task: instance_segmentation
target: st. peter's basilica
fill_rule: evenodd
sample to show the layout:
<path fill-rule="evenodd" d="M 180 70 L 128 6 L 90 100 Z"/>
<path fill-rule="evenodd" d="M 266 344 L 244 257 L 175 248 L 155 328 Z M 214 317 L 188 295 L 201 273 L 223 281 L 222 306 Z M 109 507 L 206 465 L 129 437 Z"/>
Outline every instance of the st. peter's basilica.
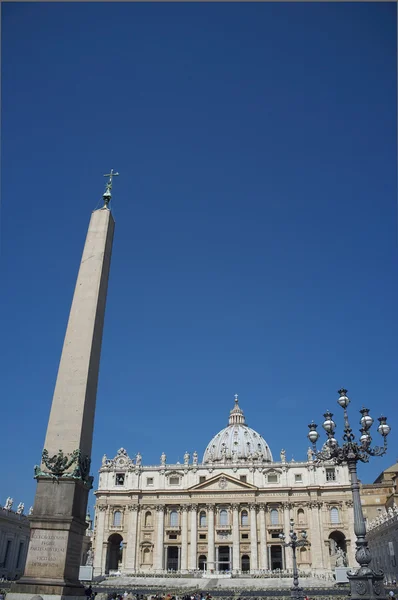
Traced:
<path fill-rule="evenodd" d="M 283 449 L 278 460 L 274 459 L 268 444 L 260 434 L 248 426 L 236 395 L 234 406 L 229 415 L 228 425 L 208 443 L 201 462 L 196 451 L 192 456 L 185 452 L 183 464 L 168 464 L 164 452 L 157 466 L 144 465 L 139 453 L 132 459 L 122 447 L 113 459 L 103 458 L 96 497 L 93 549 L 94 553 L 94 576 L 119 572 L 127 574 L 175 571 L 186 573 L 202 570 L 210 573 L 223 572 L 260 574 L 265 572 L 292 568 L 291 552 L 286 552 L 279 536 L 282 532 L 287 536 L 293 518 L 296 530 L 306 530 L 310 546 L 301 548 L 298 553 L 298 565 L 301 570 L 322 573 L 334 570 L 337 556 L 344 556 L 345 563 L 354 564 L 354 544 L 353 515 L 348 467 L 314 462 L 310 448 L 305 461 L 287 461 Z"/>

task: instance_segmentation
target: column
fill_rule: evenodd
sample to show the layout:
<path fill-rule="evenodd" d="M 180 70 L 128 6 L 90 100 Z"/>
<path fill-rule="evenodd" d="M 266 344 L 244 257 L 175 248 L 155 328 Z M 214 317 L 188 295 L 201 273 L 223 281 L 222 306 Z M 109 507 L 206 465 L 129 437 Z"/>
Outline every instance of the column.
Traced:
<path fill-rule="evenodd" d="M 181 544 L 181 560 L 180 569 L 185 572 L 188 568 L 188 505 L 183 505 L 181 511 L 182 509 L 182 521 Z"/>
<path fill-rule="evenodd" d="M 350 544 L 347 544 L 347 551 L 348 565 L 354 567 L 357 565 L 355 557 L 356 549 L 356 536 L 354 530 L 353 500 L 347 500 L 345 502 L 344 521 L 345 519 L 344 526 L 345 530 L 348 525 L 348 535 L 350 539 Z"/>
<path fill-rule="evenodd" d="M 107 507 L 104 505 L 100 505 L 95 508 L 97 518 L 97 522 L 95 526 L 95 535 L 96 533 L 93 566 L 93 572 L 94 576 L 98 576 L 104 574 L 102 567 L 103 563 L 103 549 L 104 543 L 105 525 L 105 521 L 106 511 Z"/>
<path fill-rule="evenodd" d="M 256 508 L 256 504 L 250 504 L 250 547 L 251 551 L 250 564 L 250 570 L 253 571 L 258 569 L 258 562 L 257 539 L 257 529 Z"/>
<path fill-rule="evenodd" d="M 191 540 L 190 550 L 189 569 L 194 570 L 197 568 L 197 505 L 193 503 L 190 507 L 191 515 L 191 535 L 190 542 Z"/>
<path fill-rule="evenodd" d="M 286 542 L 290 541 L 289 533 L 290 531 L 290 504 L 286 502 L 283 504 L 284 516 L 284 533 L 286 537 Z M 292 552 L 291 548 L 285 548 L 285 569 L 293 569 L 293 561 Z"/>
<path fill-rule="evenodd" d="M 323 560 L 322 548 L 323 540 L 323 534 L 320 527 L 319 510 L 322 504 L 318 501 L 313 501 L 309 504 L 310 508 L 309 516 L 310 524 L 311 540 L 310 538 L 311 545 L 311 549 L 312 569 L 324 569 Z"/>
<path fill-rule="evenodd" d="M 330 514 L 329 507 L 326 503 L 320 501 L 319 506 L 318 514 L 319 520 L 319 529 L 321 550 L 322 562 L 322 567 L 325 569 L 330 569 L 329 541 L 329 539 L 325 540 L 327 528 L 331 520 Z M 341 518 L 341 510 L 339 507 L 339 514 Z"/>
<path fill-rule="evenodd" d="M 214 571 L 215 569 L 214 559 L 215 555 L 215 544 L 214 546 L 215 538 L 214 508 L 215 509 L 214 505 L 207 505 L 208 523 L 208 553 L 207 562 L 209 571 Z"/>
<path fill-rule="evenodd" d="M 124 563 L 125 570 L 130 573 L 135 572 L 136 568 L 136 549 L 137 527 L 138 505 L 128 505 L 128 519 L 126 547 L 126 555 Z"/>
<path fill-rule="evenodd" d="M 142 558 L 140 544 L 140 536 L 142 529 L 142 525 L 144 521 L 144 515 L 146 510 L 143 505 L 138 507 L 137 518 L 137 522 L 136 531 L 137 533 L 135 541 L 135 571 L 139 570 L 141 566 L 141 560 Z M 154 566 L 154 559 L 155 551 L 152 547 L 153 557 L 152 555 L 153 564 Z M 150 510 L 154 510 L 153 506 Z M 154 518 L 153 523 L 154 525 Z"/>
<path fill-rule="evenodd" d="M 232 507 L 233 524 L 232 531 L 232 541 L 233 545 L 232 552 L 232 571 L 240 571 L 240 542 L 239 537 L 240 533 L 239 528 L 239 504 L 233 504 Z"/>
<path fill-rule="evenodd" d="M 266 531 L 265 512 L 265 505 L 260 503 L 259 508 L 260 534 L 260 552 L 259 569 L 268 569 L 268 559 Z"/>
<path fill-rule="evenodd" d="M 157 514 L 157 526 L 156 547 L 155 551 L 156 553 L 156 557 L 154 563 L 155 569 L 159 571 L 163 569 L 164 536 L 164 506 L 156 506 Z"/>

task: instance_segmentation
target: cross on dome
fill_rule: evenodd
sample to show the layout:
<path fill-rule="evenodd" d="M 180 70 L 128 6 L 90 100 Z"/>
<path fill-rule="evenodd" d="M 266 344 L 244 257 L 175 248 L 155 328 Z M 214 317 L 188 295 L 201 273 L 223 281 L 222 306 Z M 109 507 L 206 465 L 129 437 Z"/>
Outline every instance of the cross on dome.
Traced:
<path fill-rule="evenodd" d="M 238 401 L 238 394 L 235 394 L 234 399 L 235 399 L 235 403 L 234 408 L 230 411 L 229 424 L 229 425 L 238 424 L 245 424 L 245 418 L 242 410 L 239 406 Z"/>

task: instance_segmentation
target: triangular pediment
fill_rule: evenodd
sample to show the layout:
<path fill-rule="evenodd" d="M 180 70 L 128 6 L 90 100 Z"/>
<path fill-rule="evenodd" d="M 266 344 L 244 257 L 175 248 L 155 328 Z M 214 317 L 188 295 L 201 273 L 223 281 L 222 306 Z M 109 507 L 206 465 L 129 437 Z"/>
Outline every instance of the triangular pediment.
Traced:
<path fill-rule="evenodd" d="M 205 481 L 195 485 L 189 488 L 189 491 L 219 491 L 219 492 L 236 490 L 243 491 L 251 491 L 259 489 L 255 486 L 246 482 L 243 482 L 229 475 L 224 473 L 220 473 L 210 478 Z"/>

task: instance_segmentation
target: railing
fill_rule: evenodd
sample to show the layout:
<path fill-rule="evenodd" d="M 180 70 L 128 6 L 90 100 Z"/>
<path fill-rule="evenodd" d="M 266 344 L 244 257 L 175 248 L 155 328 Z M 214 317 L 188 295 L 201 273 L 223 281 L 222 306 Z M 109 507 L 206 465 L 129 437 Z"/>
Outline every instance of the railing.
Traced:
<path fill-rule="evenodd" d="M 189 577 L 196 578 L 206 578 L 207 572 L 198 570 L 174 571 L 174 570 L 148 572 L 139 570 L 133 573 L 123 573 L 119 571 L 109 571 L 109 577 L 121 576 L 128 577 L 137 577 L 145 579 L 158 578 L 185 578 Z M 213 576 L 230 574 L 231 578 L 240 578 L 243 576 L 248 576 L 255 579 L 263 578 L 274 579 L 291 579 L 293 576 L 293 570 L 289 569 L 281 570 L 264 570 L 261 569 L 248 572 L 236 571 L 212 571 Z M 334 577 L 332 573 L 325 572 L 320 574 L 309 570 L 298 570 L 299 579 L 303 579 L 313 578 L 326 581 L 334 581 Z"/>

